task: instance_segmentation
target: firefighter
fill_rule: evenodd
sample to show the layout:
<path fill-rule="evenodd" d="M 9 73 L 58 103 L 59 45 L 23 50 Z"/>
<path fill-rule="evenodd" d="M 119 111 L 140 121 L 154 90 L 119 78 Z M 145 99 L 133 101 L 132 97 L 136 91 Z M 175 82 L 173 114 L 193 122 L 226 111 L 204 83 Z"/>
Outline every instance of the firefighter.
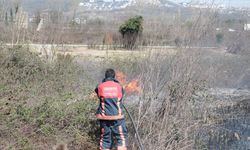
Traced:
<path fill-rule="evenodd" d="M 114 136 L 117 142 L 117 150 L 127 150 L 127 143 L 128 131 L 125 122 L 123 111 L 122 99 L 124 94 L 124 91 L 122 87 L 119 83 L 120 82 L 115 79 L 115 71 L 112 69 L 107 69 L 105 73 L 105 77 L 102 82 L 102 83 L 98 85 L 95 91 L 97 94 L 100 101 L 100 103 L 96 113 L 96 117 L 100 122 L 101 133 L 100 140 L 100 150 L 111 150 L 113 143 L 112 139 L 112 135 Z"/>

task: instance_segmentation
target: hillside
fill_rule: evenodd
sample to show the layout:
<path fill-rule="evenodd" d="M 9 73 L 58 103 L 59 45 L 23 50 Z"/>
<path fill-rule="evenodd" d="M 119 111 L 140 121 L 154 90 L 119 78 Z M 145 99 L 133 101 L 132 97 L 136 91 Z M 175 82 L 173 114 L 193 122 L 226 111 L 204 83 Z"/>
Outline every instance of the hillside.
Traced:
<path fill-rule="evenodd" d="M 57 8 L 61 8 L 65 11 L 69 11 L 71 8 L 75 8 L 76 6 L 80 7 L 77 9 L 88 10 L 114 10 L 127 8 L 133 6 L 146 5 L 150 5 L 160 7 L 182 7 L 182 5 L 169 0 L 113 0 L 73 0 L 75 1 L 69 0 L 52 0 L 54 1 L 48 0 L 23 0 L 22 5 L 23 3 L 24 8 L 29 12 L 32 12 L 38 10 L 43 10 L 49 8 L 53 8 L 53 9 Z M 50 5 L 53 4 L 56 3 L 56 5 Z"/>

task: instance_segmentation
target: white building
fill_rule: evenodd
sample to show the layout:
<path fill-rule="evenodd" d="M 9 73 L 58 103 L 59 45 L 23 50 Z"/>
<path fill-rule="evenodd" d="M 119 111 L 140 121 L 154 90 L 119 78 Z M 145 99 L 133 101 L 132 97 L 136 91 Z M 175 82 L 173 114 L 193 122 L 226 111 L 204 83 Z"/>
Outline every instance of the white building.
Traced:
<path fill-rule="evenodd" d="M 82 3 L 79 3 L 79 6 L 84 6 L 84 3 L 80 2 Z"/>
<path fill-rule="evenodd" d="M 228 31 L 231 32 L 235 32 L 237 30 L 229 28 Z"/>
<path fill-rule="evenodd" d="M 250 24 L 245 24 L 244 27 L 245 32 L 246 31 L 250 31 Z"/>

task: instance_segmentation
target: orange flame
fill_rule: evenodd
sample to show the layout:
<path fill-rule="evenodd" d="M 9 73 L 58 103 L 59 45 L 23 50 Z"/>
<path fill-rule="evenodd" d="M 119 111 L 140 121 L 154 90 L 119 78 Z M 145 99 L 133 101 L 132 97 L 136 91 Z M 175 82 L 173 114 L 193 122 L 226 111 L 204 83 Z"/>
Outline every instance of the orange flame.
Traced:
<path fill-rule="evenodd" d="M 141 91 L 141 87 L 139 86 L 139 82 L 136 80 L 131 80 L 133 81 L 129 82 L 125 88 L 125 91 L 129 93 L 131 93 L 135 92 L 140 93 Z"/>
<path fill-rule="evenodd" d="M 123 72 L 117 71 L 116 76 L 117 79 L 124 88 L 127 93 L 140 93 L 142 90 L 139 84 L 138 80 L 135 79 L 131 80 L 133 81 L 127 82 L 125 74 Z"/>

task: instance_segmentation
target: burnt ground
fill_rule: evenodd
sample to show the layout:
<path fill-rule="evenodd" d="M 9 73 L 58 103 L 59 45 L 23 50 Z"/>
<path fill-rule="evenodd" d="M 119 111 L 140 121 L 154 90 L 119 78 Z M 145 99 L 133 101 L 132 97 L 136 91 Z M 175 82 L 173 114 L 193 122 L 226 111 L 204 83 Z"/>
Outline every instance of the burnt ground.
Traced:
<path fill-rule="evenodd" d="M 242 99 L 238 99 L 230 98 L 232 101 L 224 99 L 224 101 L 227 101 L 228 105 L 222 105 L 218 104 L 217 106 L 210 109 L 212 113 L 208 115 L 209 125 L 202 128 L 197 134 L 197 145 L 199 145 L 198 149 L 208 149 L 237 150 L 250 150 L 250 98 Z"/>

